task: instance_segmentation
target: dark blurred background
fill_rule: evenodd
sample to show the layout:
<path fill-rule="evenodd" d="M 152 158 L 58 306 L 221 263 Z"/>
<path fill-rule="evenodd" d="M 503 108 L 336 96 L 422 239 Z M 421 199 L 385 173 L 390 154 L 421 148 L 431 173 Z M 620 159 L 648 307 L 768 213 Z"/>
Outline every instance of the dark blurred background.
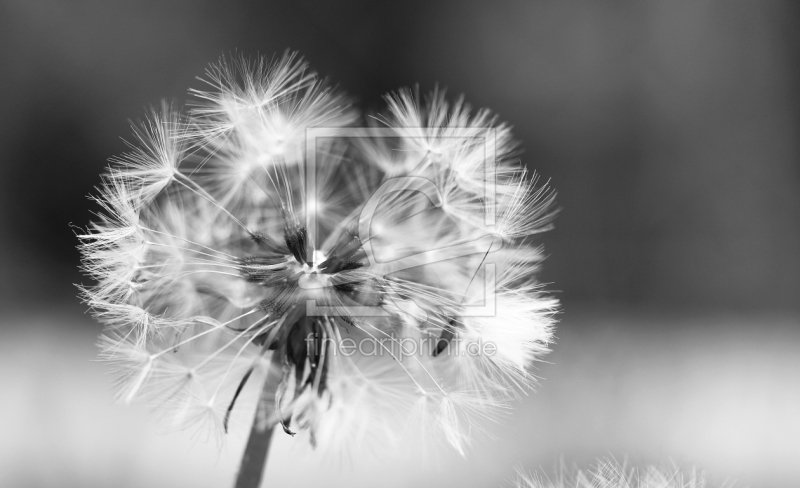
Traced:
<path fill-rule="evenodd" d="M 5 408 L 35 415 L 42 403 L 33 399 L 56 380 L 50 368 L 60 363 L 75 384 L 91 376 L 98 386 L 75 390 L 74 409 L 61 408 L 64 397 L 53 397 L 45 410 L 63 412 L 63 449 L 50 446 L 48 459 L 55 463 L 81 442 L 107 454 L 105 438 L 81 411 L 89 400 L 112 412 L 102 378 L 86 365 L 96 329 L 71 284 L 81 282 L 73 225 L 86 225 L 94 208 L 85 197 L 99 182 L 108 157 L 123 151 L 131 120 L 164 98 L 184 102 L 208 63 L 233 52 L 270 55 L 294 48 L 367 109 L 380 109 L 385 92 L 418 83 L 422 92 L 440 84 L 478 107 L 489 107 L 512 125 L 525 150 L 521 159 L 557 189 L 562 210 L 555 230 L 542 237 L 549 256 L 541 278 L 562 298 L 565 312 L 551 364 L 541 367 L 548 380 L 537 397 L 556 418 L 541 420 L 551 441 L 520 438 L 518 461 L 533 468 L 561 453 L 587 460 L 617 448 L 643 452 L 642 458 L 687 456 L 757 486 L 779 486 L 800 473 L 763 450 L 800 454 L 798 376 L 800 286 L 800 4 L 794 0 L 534 0 L 522 2 L 327 2 L 207 1 L 5 0 L 0 6 L 0 294 L 3 367 L 18 388 Z M 0 463 L 0 476 L 26 486 L 88 486 L 95 464 L 43 476 L 11 461 Z M 683 418 L 658 410 L 663 392 L 640 393 L 644 403 L 598 413 L 587 406 L 570 416 L 552 405 L 593 404 L 630 398 L 632 388 L 665 387 L 675 387 L 663 401 L 684 405 Z M 7 435 L 7 452 L 41 457 L 50 438 L 33 416 L 28 451 L 17 452 L 17 437 Z M 730 423 L 699 424 L 691 405 L 701 410 L 723 403 Z M 634 414 L 661 428 L 630 444 L 616 442 L 643 430 L 622 421 Z M 691 425 L 704 433 L 669 444 L 665 438 Z M 630 376 L 655 364 L 664 366 L 650 381 Z M 725 438 L 745 422 L 751 434 Z M 713 390 L 729 380 L 733 392 Z M 590 418 L 597 431 L 575 422 Z M 740 407 L 756 397 L 757 407 Z M 654 356 L 640 354 L 655 347 Z"/>

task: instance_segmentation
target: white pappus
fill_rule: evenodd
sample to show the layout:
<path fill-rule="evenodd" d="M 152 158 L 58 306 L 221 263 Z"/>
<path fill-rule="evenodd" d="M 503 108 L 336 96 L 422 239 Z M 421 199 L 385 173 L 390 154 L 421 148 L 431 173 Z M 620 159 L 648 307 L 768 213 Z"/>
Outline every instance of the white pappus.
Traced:
<path fill-rule="evenodd" d="M 243 387 L 272 368 L 280 379 L 274 386 L 274 407 L 269 420 L 290 433 L 305 431 L 314 445 L 332 447 L 367 438 L 400 439 L 407 430 L 420 427 L 463 452 L 483 420 L 496 417 L 513 397 L 536 383 L 530 365 L 548 351 L 558 304 L 535 279 L 543 254 L 528 238 L 549 228 L 553 214 L 553 191 L 539 185 L 514 158 L 517 146 L 508 127 L 486 110 L 474 112 L 462 99 L 450 104 L 438 89 L 424 102 L 407 89 L 387 97 L 389 114 L 372 117 L 370 127 L 357 128 L 360 116 L 347 99 L 314 74 L 298 56 L 289 53 L 276 61 L 223 60 L 209 69 L 195 106 L 183 114 L 165 104 L 139 127 L 130 152 L 115 158 L 96 199 L 101 208 L 97 221 L 80 236 L 84 270 L 96 283 L 80 290 L 98 319 L 107 326 L 101 342 L 101 358 L 111 362 L 120 382 L 120 395 L 126 402 L 142 398 L 182 427 L 198 423 L 226 430 Z M 307 128 L 326 127 L 335 135 L 317 141 L 314 173 L 308 173 Z M 308 213 L 314 212 L 315 228 L 307 228 Z"/>

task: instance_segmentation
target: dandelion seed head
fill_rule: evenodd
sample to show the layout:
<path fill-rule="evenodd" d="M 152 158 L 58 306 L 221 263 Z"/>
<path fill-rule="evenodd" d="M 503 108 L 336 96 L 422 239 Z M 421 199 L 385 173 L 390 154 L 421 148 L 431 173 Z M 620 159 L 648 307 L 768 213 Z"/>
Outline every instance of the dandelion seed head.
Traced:
<path fill-rule="evenodd" d="M 612 459 L 602 459 L 589 469 L 568 468 L 561 462 L 553 476 L 528 472 L 520 468 L 516 468 L 516 475 L 512 483 L 515 488 L 710 488 L 714 487 L 725 488 L 732 488 L 734 483 L 712 483 L 706 473 L 696 468 L 684 470 L 673 463 L 661 466 L 651 465 L 638 469 Z"/>
<path fill-rule="evenodd" d="M 475 111 L 460 98 L 451 103 L 439 89 L 421 103 L 408 89 L 387 97 L 389 114 L 374 117 L 392 137 L 369 137 L 370 131 L 352 127 L 360 116 L 343 96 L 292 53 L 275 60 L 224 59 L 207 70 L 204 89 L 192 91 L 201 100 L 185 113 L 165 104 L 139 125 L 130 151 L 114 160 L 96 200 L 101 208 L 97 222 L 80 235 L 83 269 L 96 283 L 82 288 L 83 297 L 105 329 L 100 355 L 116 372 L 121 400 L 147 402 L 175 428 L 207 427 L 209 432 L 224 434 L 252 391 L 244 385 L 276 376 L 271 414 L 261 420 L 306 437 L 313 446 L 341 449 L 356 440 L 383 445 L 423 432 L 466 453 L 474 434 L 503 412 L 514 391 L 534 385 L 529 366 L 549 350 L 557 304 L 535 280 L 542 252 L 525 241 L 550 226 L 553 194 L 536 183 L 513 158 L 516 147 L 509 128 L 486 110 Z M 306 152 L 308 127 L 327 127 L 333 135 L 318 141 L 314 168 Z M 472 354 L 474 345 L 492 344 L 492 354 Z M 482 307 L 494 307 L 492 313 L 470 313 Z M 362 134 L 355 142 L 337 134 Z"/>

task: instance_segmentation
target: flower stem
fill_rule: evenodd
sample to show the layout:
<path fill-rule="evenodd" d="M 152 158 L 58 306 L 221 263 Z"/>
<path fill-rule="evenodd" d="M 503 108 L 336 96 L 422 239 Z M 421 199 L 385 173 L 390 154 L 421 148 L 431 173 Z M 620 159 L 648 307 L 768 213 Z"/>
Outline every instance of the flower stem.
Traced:
<path fill-rule="evenodd" d="M 278 352 L 273 352 L 272 359 L 260 393 L 253 422 L 247 444 L 245 448 L 235 483 L 235 488 L 258 488 L 261 483 L 268 456 L 274 425 L 270 423 L 270 417 L 274 409 L 275 391 L 281 375 L 282 367 Z"/>

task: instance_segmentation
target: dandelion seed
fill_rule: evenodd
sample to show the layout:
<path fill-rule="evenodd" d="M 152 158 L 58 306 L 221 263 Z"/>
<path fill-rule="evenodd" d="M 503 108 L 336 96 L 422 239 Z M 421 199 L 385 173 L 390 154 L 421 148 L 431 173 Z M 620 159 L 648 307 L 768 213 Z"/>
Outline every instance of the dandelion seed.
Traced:
<path fill-rule="evenodd" d="M 118 374 L 122 399 L 146 401 L 180 428 L 203 424 L 221 435 L 237 417 L 249 383 L 259 382 L 261 393 L 237 486 L 255 486 L 260 478 L 272 428 L 278 424 L 288 434 L 301 433 L 318 448 L 339 449 L 353 442 L 397 443 L 417 427 L 466 455 L 471 438 L 502 411 L 516 390 L 531 387 L 536 381 L 527 368 L 547 351 L 558 303 L 545 295 L 534 278 L 542 253 L 524 242 L 527 237 L 549 228 L 552 196 L 511 159 L 516 146 L 507 127 L 485 110 L 474 113 L 462 98 L 451 104 L 438 90 L 421 107 L 408 90 L 388 98 L 390 115 L 376 117 L 395 138 L 362 137 L 355 143 L 337 135 L 319 143 L 311 197 L 305 134 L 308 127 L 327 127 L 355 134 L 357 115 L 344 98 L 315 75 L 292 53 L 274 62 L 221 61 L 206 73 L 207 91 L 195 91 L 202 101 L 184 116 L 164 106 L 137 130 L 138 147 L 116 159 L 97 200 L 102 209 L 98 222 L 80 236 L 84 269 L 97 283 L 81 291 L 98 319 L 107 325 L 100 354 Z M 471 313 L 482 307 L 494 310 L 490 315 Z M 473 349 L 491 343 L 492 354 Z M 306 227 L 311 213 L 318 224 Z"/>
<path fill-rule="evenodd" d="M 128 143 L 132 151 L 111 159 L 113 165 L 109 177 L 122 181 L 137 194 L 137 204 L 146 205 L 154 199 L 173 179 L 183 158 L 184 146 L 180 136 L 184 129 L 179 118 L 179 113 L 175 111 L 168 104 L 163 103 L 160 111 L 153 109 L 147 119 L 142 124 L 133 127 L 137 143 Z"/>

